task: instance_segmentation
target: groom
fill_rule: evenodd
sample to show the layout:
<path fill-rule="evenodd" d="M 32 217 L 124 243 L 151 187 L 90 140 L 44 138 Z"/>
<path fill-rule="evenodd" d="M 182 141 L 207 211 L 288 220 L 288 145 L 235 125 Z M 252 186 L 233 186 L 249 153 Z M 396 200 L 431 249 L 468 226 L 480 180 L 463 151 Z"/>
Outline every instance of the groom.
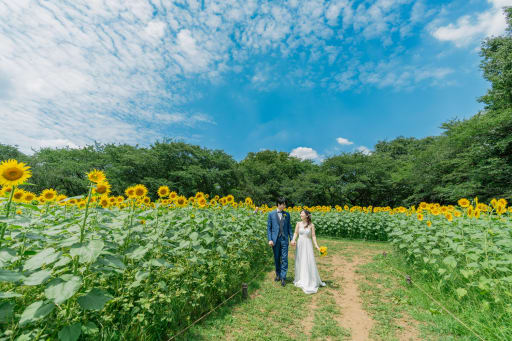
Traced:
<path fill-rule="evenodd" d="M 277 200 L 277 210 L 269 212 L 267 226 L 267 232 L 269 244 L 273 249 L 276 273 L 275 281 L 281 281 L 281 284 L 284 288 L 288 266 L 288 246 L 289 240 L 291 240 L 293 235 L 290 223 L 290 217 L 288 213 L 284 211 L 286 204 L 284 197 Z"/>

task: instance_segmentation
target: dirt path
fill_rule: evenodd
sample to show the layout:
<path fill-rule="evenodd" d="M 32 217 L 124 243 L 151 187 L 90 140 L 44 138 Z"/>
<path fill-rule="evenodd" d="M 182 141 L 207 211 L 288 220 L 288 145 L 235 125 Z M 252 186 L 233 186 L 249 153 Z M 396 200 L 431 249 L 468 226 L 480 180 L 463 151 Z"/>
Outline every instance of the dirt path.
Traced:
<path fill-rule="evenodd" d="M 369 315 L 363 308 L 362 301 L 359 294 L 358 283 L 359 277 L 356 271 L 357 267 L 369 261 L 371 254 L 358 255 L 349 260 L 342 256 L 338 255 L 332 257 L 332 265 L 335 269 L 335 276 L 340 281 L 341 289 L 334 292 L 334 298 L 342 313 L 338 320 L 340 325 L 350 330 L 351 334 L 351 340 L 358 341 L 364 341 L 369 340 L 369 333 L 374 324 L 374 322 Z"/>

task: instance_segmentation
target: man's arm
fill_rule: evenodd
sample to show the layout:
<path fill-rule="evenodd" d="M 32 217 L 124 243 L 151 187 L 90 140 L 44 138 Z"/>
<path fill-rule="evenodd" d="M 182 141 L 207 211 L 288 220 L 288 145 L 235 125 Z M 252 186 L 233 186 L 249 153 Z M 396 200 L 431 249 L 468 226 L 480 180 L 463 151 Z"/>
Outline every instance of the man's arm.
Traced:
<path fill-rule="evenodd" d="M 267 233 L 269 243 L 271 240 L 272 242 L 271 231 L 271 213 L 268 214 L 267 225 Z"/>
<path fill-rule="evenodd" d="M 291 216 L 288 216 L 287 222 L 288 230 L 288 234 L 291 241 L 293 237 L 292 230 L 290 220 L 291 220 Z"/>

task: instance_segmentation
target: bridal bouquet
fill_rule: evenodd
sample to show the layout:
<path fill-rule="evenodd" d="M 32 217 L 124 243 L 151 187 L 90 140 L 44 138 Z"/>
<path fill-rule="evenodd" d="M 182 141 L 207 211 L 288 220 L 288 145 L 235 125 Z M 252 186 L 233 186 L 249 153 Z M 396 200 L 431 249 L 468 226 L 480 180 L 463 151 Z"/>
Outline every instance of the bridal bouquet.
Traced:
<path fill-rule="evenodd" d="M 320 254 L 322 257 L 326 255 L 327 255 L 327 248 L 326 246 L 322 246 L 321 248 L 320 246 Z"/>

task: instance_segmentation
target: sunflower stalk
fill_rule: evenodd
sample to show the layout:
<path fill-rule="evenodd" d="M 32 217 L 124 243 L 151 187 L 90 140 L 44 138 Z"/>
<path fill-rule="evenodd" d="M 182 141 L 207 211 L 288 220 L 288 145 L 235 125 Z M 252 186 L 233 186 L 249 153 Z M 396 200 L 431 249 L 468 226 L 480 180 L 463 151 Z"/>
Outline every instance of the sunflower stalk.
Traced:
<path fill-rule="evenodd" d="M 8 217 L 10 213 L 10 209 L 13 198 L 14 193 L 16 189 L 16 186 L 13 186 L 11 190 L 9 198 L 7 204 L 6 209 L 6 213 L 5 218 L 9 218 Z M 3 234 L 2 237 L 3 239 Z"/>
<path fill-rule="evenodd" d="M 92 188 L 93 187 L 92 182 L 89 187 L 89 193 L 88 191 L 87 201 L 85 209 L 84 219 L 81 227 L 80 236 L 80 243 L 82 243 L 84 239 L 85 227 L 89 211 L 89 206 L 91 198 Z"/>
<path fill-rule="evenodd" d="M 10 211 L 10 207 L 13 197 L 16 187 L 17 186 L 13 186 L 13 187 L 10 194 L 6 209 L 6 213 L 5 218 L 8 218 Z M 7 223 L 2 223 L 1 231 L 0 236 L 0 246 L 4 238 L 5 231 L 7 227 Z"/>

